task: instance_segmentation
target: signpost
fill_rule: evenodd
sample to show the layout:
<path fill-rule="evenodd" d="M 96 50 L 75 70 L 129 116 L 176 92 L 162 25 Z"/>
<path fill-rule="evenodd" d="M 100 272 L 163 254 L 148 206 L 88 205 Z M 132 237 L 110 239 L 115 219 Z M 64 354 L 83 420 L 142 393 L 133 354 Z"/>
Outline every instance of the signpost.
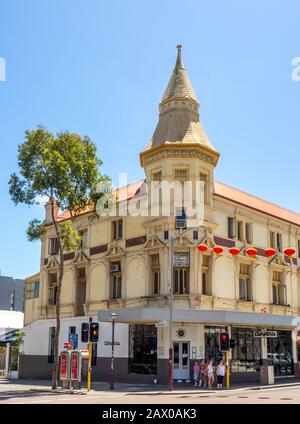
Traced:
<path fill-rule="evenodd" d="M 75 350 L 78 349 L 78 334 L 74 333 L 70 333 L 69 336 L 69 343 L 70 341 L 73 345 L 73 349 Z"/>
<path fill-rule="evenodd" d="M 71 350 L 73 348 L 73 344 L 70 342 L 65 342 L 64 345 L 64 349 Z"/>

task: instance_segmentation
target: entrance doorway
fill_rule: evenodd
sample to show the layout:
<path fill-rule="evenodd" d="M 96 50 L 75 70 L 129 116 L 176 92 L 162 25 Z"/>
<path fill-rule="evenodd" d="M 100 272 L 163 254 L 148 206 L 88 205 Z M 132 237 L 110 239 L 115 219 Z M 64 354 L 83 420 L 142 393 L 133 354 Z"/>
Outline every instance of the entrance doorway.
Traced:
<path fill-rule="evenodd" d="M 190 378 L 190 362 L 189 355 L 190 357 L 189 348 L 189 342 L 173 342 L 174 361 L 173 368 L 173 379 L 176 380 L 189 380 Z"/>

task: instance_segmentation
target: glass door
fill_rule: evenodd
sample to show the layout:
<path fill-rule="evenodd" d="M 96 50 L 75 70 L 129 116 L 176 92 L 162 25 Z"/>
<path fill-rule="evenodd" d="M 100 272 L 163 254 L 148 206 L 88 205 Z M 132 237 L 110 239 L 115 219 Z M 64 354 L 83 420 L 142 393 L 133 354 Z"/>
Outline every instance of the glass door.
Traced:
<path fill-rule="evenodd" d="M 189 342 L 173 342 L 173 380 L 183 380 L 190 379 L 190 370 L 189 347 Z"/>

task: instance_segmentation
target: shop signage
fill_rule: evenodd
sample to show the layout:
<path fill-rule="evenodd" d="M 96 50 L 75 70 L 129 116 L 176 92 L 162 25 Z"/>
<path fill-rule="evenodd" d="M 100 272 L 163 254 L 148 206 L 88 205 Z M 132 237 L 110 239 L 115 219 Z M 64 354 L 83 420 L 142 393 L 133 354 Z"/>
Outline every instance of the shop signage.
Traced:
<path fill-rule="evenodd" d="M 112 345 L 112 342 L 110 341 L 105 341 L 104 344 L 104 345 L 108 346 L 106 345 Z M 120 343 L 119 341 L 118 341 L 114 341 L 114 345 L 118 345 L 119 347 Z"/>
<path fill-rule="evenodd" d="M 68 350 L 72 349 L 73 345 L 73 343 L 71 342 L 65 342 L 64 345 L 64 349 L 70 349 Z"/>
<path fill-rule="evenodd" d="M 277 331 L 269 330 L 258 330 L 254 332 L 254 337 L 257 338 L 277 338 Z"/>
<path fill-rule="evenodd" d="M 74 349 L 76 350 L 78 347 L 78 334 L 74 333 L 70 333 L 69 336 L 69 342 L 71 342 L 73 346 L 73 350 Z"/>
<path fill-rule="evenodd" d="M 167 321 L 166 320 L 162 320 L 164 321 L 161 321 L 155 324 L 156 328 L 161 328 L 168 327 L 169 325 Z"/>
<path fill-rule="evenodd" d="M 175 252 L 174 257 L 174 266 L 176 267 L 185 266 L 189 266 L 189 254 L 187 253 L 183 253 Z"/>

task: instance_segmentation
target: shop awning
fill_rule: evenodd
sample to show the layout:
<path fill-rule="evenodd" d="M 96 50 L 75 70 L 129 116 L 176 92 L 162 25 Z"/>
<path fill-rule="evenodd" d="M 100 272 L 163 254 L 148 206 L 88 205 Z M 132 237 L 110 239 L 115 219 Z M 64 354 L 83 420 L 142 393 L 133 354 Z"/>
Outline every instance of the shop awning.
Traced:
<path fill-rule="evenodd" d="M 173 322 L 216 324 L 236 325 L 245 325 L 263 327 L 279 327 L 292 329 L 300 325 L 300 317 L 283 316 L 270 314 L 263 314 L 247 312 L 231 311 L 222 311 L 173 309 Z M 130 308 L 126 309 L 103 311 L 98 311 L 98 318 L 99 322 L 111 322 L 111 313 L 117 313 L 116 322 L 127 323 L 155 323 L 169 320 L 169 308 Z"/>

